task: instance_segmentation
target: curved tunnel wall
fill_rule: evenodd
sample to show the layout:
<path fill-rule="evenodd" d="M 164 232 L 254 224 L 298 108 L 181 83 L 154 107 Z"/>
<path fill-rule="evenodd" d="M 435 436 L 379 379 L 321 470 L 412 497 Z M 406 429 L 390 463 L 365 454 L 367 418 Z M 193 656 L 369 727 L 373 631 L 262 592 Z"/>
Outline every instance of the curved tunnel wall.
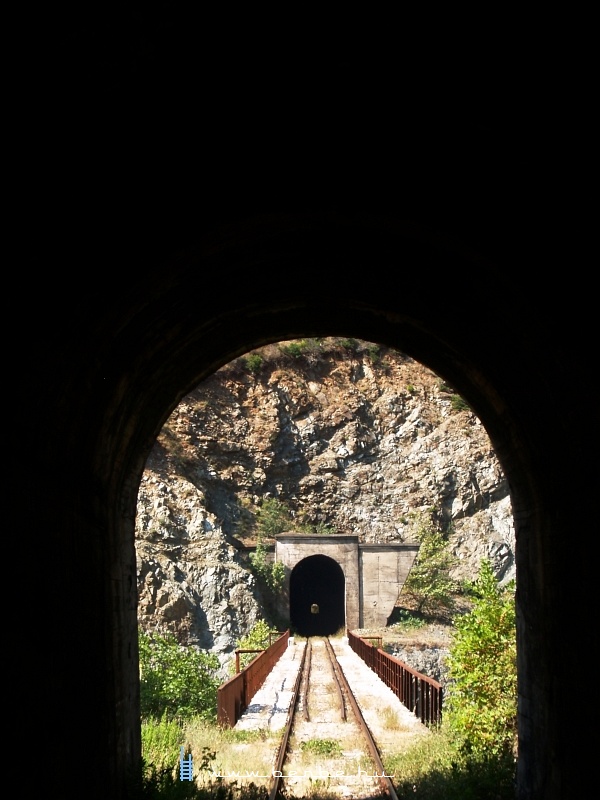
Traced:
<path fill-rule="evenodd" d="M 154 234 L 148 227 L 124 256 L 114 238 L 94 262 L 87 238 L 71 250 L 73 272 L 62 276 L 75 295 L 65 292 L 55 273 L 40 276 L 45 300 L 28 319 L 30 338 L 36 341 L 34 364 L 29 341 L 20 354 L 18 410 L 27 423 L 20 432 L 21 474 L 30 474 L 32 452 L 41 476 L 34 494 L 25 480 L 13 504 L 28 509 L 29 536 L 36 549 L 34 580 L 54 625 L 37 632 L 29 663 L 35 664 L 41 651 L 52 654 L 27 687 L 49 718 L 64 719 L 64 732 L 45 747 L 44 782 L 58 790 L 93 777 L 97 797 L 126 798 L 125 779 L 140 757 L 139 686 L 134 528 L 137 494 L 144 464 L 162 424 L 184 395 L 221 365 L 259 345 L 299 336 L 344 335 L 398 347 L 447 379 L 472 406 L 487 429 L 510 484 L 516 532 L 519 687 L 519 800 L 577 797 L 576 782 L 590 767 L 572 731 L 571 663 L 559 657 L 572 616 L 593 608 L 594 558 L 564 558 L 565 536 L 572 531 L 586 532 L 595 513 L 591 438 L 587 421 L 597 418 L 597 401 L 588 364 L 594 360 L 579 329 L 570 328 L 556 310 L 566 303 L 567 284 L 547 285 L 543 304 L 536 284 L 522 281 L 526 261 L 515 241 L 511 254 L 513 270 L 489 256 L 473 255 L 471 231 L 452 229 L 451 240 L 442 238 L 435 220 L 416 227 L 390 215 L 362 215 L 358 210 L 350 216 L 326 213 L 223 220 L 225 224 L 194 228 L 194 249 L 182 255 L 156 258 Z M 578 377 L 575 403 L 541 402 L 572 383 Z M 72 731 L 89 741 L 85 762 L 73 764 Z M 85 261 L 85 271 L 99 280 L 76 285 L 71 275 L 80 275 Z M 266 284 L 256 278 L 276 265 L 276 279 Z M 505 242 L 511 225 L 503 224 L 497 235 Z M 207 299 L 207 275 L 211 277 L 210 303 Z"/>
<path fill-rule="evenodd" d="M 345 626 L 345 580 L 342 568 L 337 562 L 325 555 L 313 555 L 304 559 L 295 566 L 290 577 L 290 622 L 292 631 L 302 636 L 320 636 L 333 634 Z"/>

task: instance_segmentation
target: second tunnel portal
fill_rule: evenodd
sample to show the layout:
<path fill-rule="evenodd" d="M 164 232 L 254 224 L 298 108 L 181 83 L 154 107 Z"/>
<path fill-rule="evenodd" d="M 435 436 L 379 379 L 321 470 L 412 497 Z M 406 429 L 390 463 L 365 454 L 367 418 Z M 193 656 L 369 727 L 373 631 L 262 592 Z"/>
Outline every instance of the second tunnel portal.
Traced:
<path fill-rule="evenodd" d="M 312 555 L 299 562 L 294 568 L 290 577 L 290 620 L 292 628 L 300 636 L 330 635 L 345 627 L 345 578 L 340 565 L 330 557 L 323 555 Z"/>

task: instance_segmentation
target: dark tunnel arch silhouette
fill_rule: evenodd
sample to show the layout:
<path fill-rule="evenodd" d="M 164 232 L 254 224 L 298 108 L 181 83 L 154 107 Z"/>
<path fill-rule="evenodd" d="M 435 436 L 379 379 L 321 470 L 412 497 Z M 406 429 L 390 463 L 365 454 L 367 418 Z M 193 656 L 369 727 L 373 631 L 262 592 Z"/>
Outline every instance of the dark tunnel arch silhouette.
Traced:
<path fill-rule="evenodd" d="M 345 626 L 345 578 L 342 567 L 333 559 L 320 553 L 303 559 L 294 567 L 290 576 L 290 624 L 292 631 L 302 636 L 333 634 Z"/>
<path fill-rule="evenodd" d="M 98 281 L 87 305 L 48 305 L 54 324 L 41 329 L 40 369 L 28 397 L 30 449 L 37 446 L 47 481 L 38 495 L 38 530 L 57 530 L 57 536 L 39 537 L 46 547 L 37 562 L 56 566 L 44 571 L 53 617 L 68 619 L 70 624 L 52 631 L 53 668 L 36 673 L 36 690 L 49 706 L 47 714 L 66 718 L 69 729 L 82 731 L 91 741 L 86 759 L 73 767 L 71 739 L 57 737 L 45 757 L 62 784 L 94 775 L 102 797 L 125 798 L 124 779 L 141 755 L 134 526 L 138 489 L 145 461 L 164 421 L 185 394 L 224 364 L 260 345 L 301 336 L 344 335 L 399 348 L 454 385 L 485 425 L 510 484 L 516 531 L 519 687 L 519 799 L 574 797 L 573 780 L 586 773 L 579 743 L 563 736 L 572 714 L 572 698 L 555 687 L 571 685 L 572 665 L 555 657 L 573 606 L 564 600 L 592 585 L 592 559 L 564 559 L 564 531 L 585 525 L 588 508 L 567 500 L 581 494 L 582 473 L 569 466 L 591 450 L 582 430 L 562 420 L 564 436 L 549 437 L 557 422 L 554 404 L 538 401 L 547 374 L 565 381 L 576 363 L 581 376 L 589 376 L 581 336 L 553 321 L 559 316 L 516 276 L 511 326 L 506 326 L 506 297 L 498 288 L 504 271 L 476 262 L 460 239 L 446 243 L 426 226 L 414 247 L 409 235 L 392 221 L 362 220 L 358 212 L 347 221 L 320 215 L 312 228 L 312 217 L 233 224 L 222 234 L 202 231 L 197 248 L 164 271 L 142 272 L 137 277 L 118 272 L 123 307 L 114 300 L 115 281 Z M 334 290 L 323 278 L 329 266 L 344 265 L 343 276 L 372 264 L 369 280 L 336 282 Z M 197 299 L 205 291 L 207 274 L 216 280 L 212 301 L 199 316 Z M 593 418 L 591 384 L 582 379 L 582 412 Z M 256 278 L 258 270 L 280 264 L 277 280 L 266 286 Z M 76 338 L 72 333 L 85 319 L 78 309 L 86 308 L 86 326 Z M 423 276 L 435 274 L 439 277 L 423 290 Z M 95 691 L 89 695 L 90 674 L 95 677 Z M 72 630 L 81 628 L 85 648 Z M 477 287 L 475 304 L 466 287 Z M 86 703 L 64 701 L 86 695 Z M 565 357 L 572 343 L 574 361 Z M 66 368 L 77 363 L 80 374 Z M 83 598 L 73 606 L 73 593 Z M 546 345 L 561 340 L 560 348 Z"/>

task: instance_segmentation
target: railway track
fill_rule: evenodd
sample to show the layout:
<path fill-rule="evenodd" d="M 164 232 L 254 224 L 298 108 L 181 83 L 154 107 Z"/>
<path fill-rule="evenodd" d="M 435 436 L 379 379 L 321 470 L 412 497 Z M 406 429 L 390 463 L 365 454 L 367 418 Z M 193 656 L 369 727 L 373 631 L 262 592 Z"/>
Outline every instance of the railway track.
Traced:
<path fill-rule="evenodd" d="M 349 798 L 373 798 L 378 795 L 394 800 L 398 800 L 391 776 L 386 775 L 378 747 L 340 665 L 331 642 L 327 637 L 311 637 L 307 641 L 290 708 L 276 757 L 270 789 L 269 800 L 309 795 L 323 789 L 331 796 Z"/>

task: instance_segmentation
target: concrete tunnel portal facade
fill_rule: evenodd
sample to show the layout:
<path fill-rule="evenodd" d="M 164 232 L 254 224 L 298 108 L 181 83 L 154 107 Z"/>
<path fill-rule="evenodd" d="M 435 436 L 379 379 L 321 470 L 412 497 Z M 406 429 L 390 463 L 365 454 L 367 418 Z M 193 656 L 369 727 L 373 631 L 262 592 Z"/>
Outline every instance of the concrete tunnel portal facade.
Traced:
<path fill-rule="evenodd" d="M 284 618 L 289 620 L 292 631 L 304 636 L 333 634 L 342 628 L 352 629 L 385 626 L 418 552 L 419 543 L 387 544 L 361 544 L 357 535 L 331 535 L 281 534 L 275 537 L 275 560 L 284 564 L 286 577 L 279 610 Z"/>

